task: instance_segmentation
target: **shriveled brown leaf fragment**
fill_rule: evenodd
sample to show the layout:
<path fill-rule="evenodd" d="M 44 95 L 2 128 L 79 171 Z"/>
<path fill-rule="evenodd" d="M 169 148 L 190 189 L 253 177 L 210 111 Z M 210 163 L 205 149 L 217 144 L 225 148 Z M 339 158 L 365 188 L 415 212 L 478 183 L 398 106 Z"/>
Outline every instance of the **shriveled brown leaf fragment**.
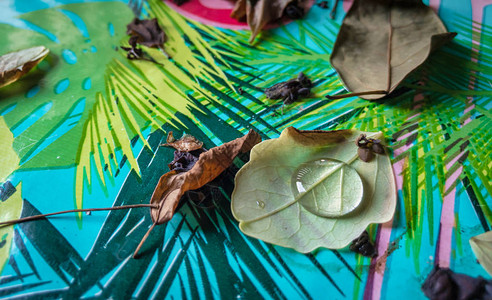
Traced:
<path fill-rule="evenodd" d="M 8 53 L 0 57 L 0 88 L 4 86 L 8 85 L 16 81 L 21 77 L 27 73 L 48 55 L 49 51 L 50 50 L 43 46 L 38 46 L 30 48 L 21 50 L 14 52 Z"/>
<path fill-rule="evenodd" d="M 203 143 L 193 136 L 188 134 L 184 134 L 180 139 L 176 140 L 173 135 L 172 131 L 169 131 L 167 139 L 167 143 L 162 145 L 165 146 L 169 146 L 179 151 L 183 151 L 188 152 L 192 151 L 197 150 L 203 147 Z"/>
<path fill-rule="evenodd" d="M 237 0 L 233 9 L 230 16 L 231 16 L 231 18 L 241 21 L 245 20 L 246 16 L 246 4 L 247 0 Z"/>
<path fill-rule="evenodd" d="M 135 17 L 132 22 L 127 25 L 127 34 L 131 35 L 133 39 L 136 39 L 136 43 L 149 47 L 162 48 L 166 38 L 164 31 L 160 27 L 158 23 L 156 18 L 148 20 L 141 20 Z"/>
<path fill-rule="evenodd" d="M 251 43 L 263 28 L 270 22 L 281 18 L 284 14 L 286 7 L 290 4 L 296 4 L 294 5 L 300 9 L 298 10 L 306 12 L 308 8 L 308 0 L 260 0 L 256 1 L 244 0 L 237 0 L 231 16 L 232 17 L 238 20 L 244 19 L 244 15 L 251 30 L 251 36 L 249 42 Z"/>
<path fill-rule="evenodd" d="M 165 174 L 161 177 L 153 194 L 151 200 L 151 204 L 159 204 L 159 208 L 151 208 L 151 214 L 153 222 L 157 224 L 161 224 L 170 220 L 173 216 L 180 199 L 186 191 L 198 189 L 214 179 L 218 176 L 232 164 L 233 160 L 239 153 L 248 152 L 255 145 L 261 141 L 261 138 L 257 132 L 251 130 L 247 135 L 211 149 L 201 154 L 191 170 L 186 172 L 178 173 L 175 171 L 171 171 Z"/>

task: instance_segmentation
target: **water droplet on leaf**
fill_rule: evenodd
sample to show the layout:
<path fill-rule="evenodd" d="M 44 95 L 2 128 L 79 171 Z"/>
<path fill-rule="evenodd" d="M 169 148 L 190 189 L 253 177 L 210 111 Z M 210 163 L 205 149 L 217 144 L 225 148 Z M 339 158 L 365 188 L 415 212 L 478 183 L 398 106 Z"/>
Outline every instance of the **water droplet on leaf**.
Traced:
<path fill-rule="evenodd" d="M 344 162 L 332 159 L 320 159 L 301 164 L 294 173 L 291 180 L 291 185 L 294 196 L 304 208 L 314 214 L 325 217 L 337 217 L 345 215 L 351 212 L 360 205 L 363 198 L 363 184 L 361 178 L 355 169 Z"/>
<path fill-rule="evenodd" d="M 257 200 L 256 203 L 259 208 L 263 209 L 265 207 L 265 203 L 263 201 L 259 200 Z"/>

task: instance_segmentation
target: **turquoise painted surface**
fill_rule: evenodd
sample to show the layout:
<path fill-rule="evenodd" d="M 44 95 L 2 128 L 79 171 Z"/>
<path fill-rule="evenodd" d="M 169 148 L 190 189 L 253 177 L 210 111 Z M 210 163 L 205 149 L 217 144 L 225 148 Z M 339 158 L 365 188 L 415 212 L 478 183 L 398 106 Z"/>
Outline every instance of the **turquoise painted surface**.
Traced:
<path fill-rule="evenodd" d="M 371 227 L 371 236 L 381 241 L 388 235 L 387 244 L 380 243 L 382 250 L 395 241 L 396 249 L 384 261 L 383 270 L 377 268 L 378 258 L 371 261 L 343 249 L 336 251 L 322 249 L 306 255 L 251 239 L 241 234 L 228 206 L 232 185 L 232 176 L 222 178 L 218 188 L 207 193 L 214 209 L 204 209 L 187 201 L 172 221 L 156 229 L 146 244 L 142 259 L 134 260 L 129 257 L 150 224 L 148 209 L 95 213 L 78 219 L 72 215 L 15 226 L 16 238 L 0 277 L 0 297 L 30 296 L 34 298 L 125 297 L 225 298 L 322 299 L 328 295 L 334 299 L 393 299 L 396 292 L 412 298 L 424 298 L 419 286 L 435 264 L 447 260 L 437 255 L 441 230 L 452 230 L 448 263 L 452 269 L 471 275 L 491 278 L 475 261 L 467 241 L 472 236 L 490 229 L 491 214 L 476 207 L 492 206 L 492 198 L 486 187 L 491 175 L 478 176 L 482 169 L 475 165 L 480 147 L 489 136 L 480 130 L 462 135 L 471 140 L 469 159 L 459 166 L 464 172 L 450 193 L 454 202 L 455 226 L 443 229 L 440 224 L 447 177 L 439 174 L 439 165 L 450 163 L 447 156 L 425 155 L 436 147 L 435 135 L 453 142 L 463 125 L 448 107 L 460 107 L 458 117 L 474 121 L 489 118 L 492 102 L 485 78 L 490 78 L 490 7 L 485 6 L 481 20 L 476 20 L 477 2 L 444 0 L 439 2 L 439 12 L 448 27 L 459 32 L 458 43 L 448 47 L 441 55 L 453 53 L 469 61 L 473 40 L 477 39 L 483 44 L 474 89 L 482 94 L 473 95 L 473 103 L 478 108 L 467 115 L 467 96 L 453 91 L 466 89 L 472 77 L 466 72 L 443 83 L 442 78 L 430 79 L 430 84 L 441 83 L 446 92 L 429 91 L 421 104 L 413 91 L 385 104 L 376 104 L 358 99 L 346 99 L 332 103 L 322 100 L 324 94 L 344 90 L 327 61 L 337 32 L 337 23 L 327 19 L 327 11 L 314 6 L 305 21 L 295 22 L 272 31 L 270 41 L 277 41 L 281 46 L 264 43 L 266 56 L 256 60 L 246 43 L 240 44 L 253 67 L 227 68 L 217 62 L 235 85 L 243 85 L 247 93 L 241 98 L 219 82 L 224 79 L 217 75 L 211 80 L 199 77 L 200 87 L 213 92 L 204 97 L 191 88 L 185 89 L 188 113 L 175 109 L 172 122 L 165 122 L 152 114 L 165 131 L 173 130 L 178 137 L 183 132 L 192 133 L 204 141 L 207 148 L 226 142 L 253 128 L 261 132 L 264 138 L 275 138 L 283 128 L 292 125 L 302 129 L 327 129 L 350 128 L 383 130 L 394 150 L 394 163 L 404 162 L 396 154 L 405 153 L 409 163 L 402 170 L 398 209 L 389 231 L 379 226 Z M 23 103 L 13 103 L 15 95 L 6 93 L 0 106 L 0 115 L 12 124 L 9 129 L 18 141 L 17 151 L 21 158 L 21 165 L 31 161 L 30 166 L 14 172 L 8 180 L 15 186 L 22 182 L 23 215 L 49 212 L 75 208 L 77 204 L 75 188 L 79 166 L 80 138 L 89 134 L 88 114 L 95 115 L 98 91 L 106 97 L 119 93 L 103 84 L 107 78 L 90 73 L 58 78 L 49 91 L 68 103 L 64 106 L 39 106 L 25 101 L 40 101 L 49 85 L 45 82 L 22 89 Z M 128 161 L 129 153 L 116 146 L 114 156 L 101 177 L 96 166 L 97 152 L 91 148 L 90 168 L 83 185 L 84 207 L 102 207 L 148 201 L 159 177 L 167 171 L 167 164 L 172 158 L 172 150 L 158 147 L 166 137 L 166 133 L 147 124 L 150 120 L 136 114 L 135 118 L 150 149 L 125 125 L 132 139 L 131 154 L 135 156 L 140 169 L 140 176 Z M 164 68 L 149 69 L 145 66 L 128 64 L 120 52 L 94 46 L 93 33 L 82 17 L 83 5 L 72 10 L 58 5 L 82 1 L 60 1 L 48 4 L 44 1 L 9 1 L 0 4 L 8 8 L 0 13 L 5 23 L 40 33 L 61 48 L 55 55 L 61 62 L 81 68 L 85 66 L 79 56 L 104 53 L 125 63 L 127 74 L 137 74 L 143 80 L 134 86 L 159 89 L 153 83 L 168 78 L 190 84 Z M 290 107 L 282 107 L 263 98 L 260 89 L 282 78 L 289 78 L 306 68 L 317 80 L 313 98 Z M 37 25 L 13 17 L 51 7 L 68 17 L 80 39 L 68 41 Z M 26 130 L 42 121 L 49 108 L 65 116 L 47 125 L 50 129 L 38 140 Z M 191 24 L 209 44 L 223 51 L 218 35 L 208 35 L 199 24 Z M 420 114 L 416 140 L 398 139 L 407 132 L 415 114 Z M 100 30 L 124 40 L 121 28 L 115 28 L 112 22 L 106 22 Z M 247 33 L 219 30 L 240 42 L 247 40 Z M 483 24 L 480 35 L 472 35 L 472 19 Z M 108 61 L 94 69 L 104 75 L 108 67 L 117 68 Z M 443 67 L 443 60 L 435 59 L 430 61 L 429 69 Z M 56 149 L 64 153 L 76 143 L 75 151 L 58 158 Z M 235 55 L 226 56 L 228 63 L 236 67 Z M 22 147 L 37 143 L 31 152 L 23 152 Z M 406 86 L 410 86 L 423 75 L 418 72 Z M 57 65 L 51 62 L 40 69 L 53 70 Z M 156 13 L 155 2 L 151 3 L 145 10 Z M 343 8 L 339 7 L 337 22 L 343 18 Z M 157 99 L 170 106 L 176 104 L 171 100 Z M 43 152 L 50 145 L 56 145 L 55 151 Z M 154 78 L 138 72 L 151 70 Z M 73 134 L 72 138 L 60 139 L 69 133 Z M 83 127 L 74 135 L 76 126 Z M 462 18 L 454 18 L 458 11 Z M 441 119 L 432 117 L 442 113 Z"/>

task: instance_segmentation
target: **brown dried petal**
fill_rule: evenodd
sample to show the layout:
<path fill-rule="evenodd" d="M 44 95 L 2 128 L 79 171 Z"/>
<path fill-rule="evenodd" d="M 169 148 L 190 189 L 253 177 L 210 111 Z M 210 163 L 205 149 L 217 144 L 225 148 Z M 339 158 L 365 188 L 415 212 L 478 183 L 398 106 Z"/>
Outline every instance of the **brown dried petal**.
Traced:
<path fill-rule="evenodd" d="M 378 142 L 374 142 L 372 145 L 372 151 L 375 153 L 379 154 L 383 154 L 385 153 L 384 146 L 382 145 Z"/>
<path fill-rule="evenodd" d="M 203 142 L 200 141 L 193 136 L 188 134 L 184 134 L 179 140 L 176 140 L 173 135 L 172 131 L 169 131 L 167 139 L 167 143 L 162 145 L 165 146 L 169 146 L 174 148 L 179 151 L 183 151 L 188 152 L 200 149 L 203 147 Z"/>
<path fill-rule="evenodd" d="M 372 160 L 374 156 L 374 155 L 370 149 L 364 148 L 359 147 L 358 150 L 358 155 L 361 160 L 365 162 L 368 162 Z"/>
<path fill-rule="evenodd" d="M 245 19 L 246 17 L 246 4 L 247 0 L 237 0 L 233 9 L 231 13 L 230 17 L 239 21 L 241 21 Z"/>
<path fill-rule="evenodd" d="M 246 19 L 251 30 L 251 37 L 248 41 L 252 42 L 265 25 L 273 21 L 281 18 L 284 13 L 285 8 L 295 0 L 260 0 L 254 1 L 238 0 L 230 16 L 240 21 L 246 14 Z M 300 10 L 306 12 L 309 4 L 307 0 L 297 0 L 296 3 Z"/>
<path fill-rule="evenodd" d="M 159 208 L 151 208 L 151 214 L 152 220 L 157 224 L 161 224 L 170 220 L 173 216 L 180 199 L 186 191 L 198 189 L 214 179 L 218 176 L 232 164 L 233 160 L 239 153 L 248 152 L 255 145 L 261 141 L 261 137 L 255 131 L 251 130 L 247 135 L 217 147 L 215 147 L 206 152 L 202 153 L 192 169 L 187 172 L 179 173 L 175 171 L 171 171 L 163 175 L 160 179 L 153 194 L 150 202 L 153 204 L 159 204 Z"/>

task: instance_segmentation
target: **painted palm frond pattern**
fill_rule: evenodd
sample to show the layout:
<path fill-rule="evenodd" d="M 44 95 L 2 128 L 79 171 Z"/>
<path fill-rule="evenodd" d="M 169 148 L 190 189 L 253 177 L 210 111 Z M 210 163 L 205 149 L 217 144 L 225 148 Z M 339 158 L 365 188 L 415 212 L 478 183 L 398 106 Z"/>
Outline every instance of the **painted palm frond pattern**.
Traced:
<path fill-rule="evenodd" d="M 0 24 L 1 36 L 25 36 L 0 47 L 1 53 L 36 44 L 48 45 L 52 53 L 31 75 L 0 92 L 0 128 L 2 163 L 9 167 L 1 170 L 0 220 L 66 209 L 147 203 L 161 175 L 167 172 L 174 151 L 161 146 L 170 130 L 177 136 L 188 132 L 203 141 L 207 149 L 243 135 L 251 128 L 259 132 L 263 139 L 276 138 L 285 127 L 328 130 L 352 128 L 365 131 L 383 131 L 390 148 L 399 191 L 397 213 L 392 221 L 368 228 L 380 255 L 372 260 L 345 250 L 320 249 L 306 255 L 247 237 L 240 232 L 229 208 L 235 171 L 248 159 L 240 156 L 235 165 L 204 189 L 185 195 L 177 214 L 168 224 L 157 226 L 143 247 L 140 260 L 130 256 L 152 223 L 148 209 L 81 214 L 26 223 L 0 230 L 0 296 L 16 298 L 194 298 L 230 298 L 317 299 L 326 298 L 380 299 L 402 292 L 421 299 L 420 284 L 436 263 L 474 276 L 487 274 L 474 259 L 467 239 L 490 229 L 492 222 L 492 130 L 492 64 L 492 29 L 484 21 L 462 17 L 449 19 L 442 14 L 448 28 L 460 35 L 419 68 L 387 99 L 373 102 L 358 98 L 328 100 L 324 95 L 345 92 L 342 84 L 328 61 L 339 26 L 323 9 L 313 6 L 307 18 L 263 33 L 258 43 L 250 46 L 248 31 L 220 29 L 185 18 L 159 0 L 142 3 L 130 1 L 130 7 L 117 1 L 73 4 L 26 13 L 10 24 Z M 141 10 L 144 17 L 156 18 L 167 34 L 165 48 L 171 59 L 158 49 L 144 48 L 148 60 L 129 61 L 119 46 L 128 44 L 124 26 Z M 294 77 L 302 71 L 315 82 L 310 96 L 287 106 L 264 97 L 263 88 Z M 197 192 L 206 197 L 203 203 L 196 203 Z"/>

